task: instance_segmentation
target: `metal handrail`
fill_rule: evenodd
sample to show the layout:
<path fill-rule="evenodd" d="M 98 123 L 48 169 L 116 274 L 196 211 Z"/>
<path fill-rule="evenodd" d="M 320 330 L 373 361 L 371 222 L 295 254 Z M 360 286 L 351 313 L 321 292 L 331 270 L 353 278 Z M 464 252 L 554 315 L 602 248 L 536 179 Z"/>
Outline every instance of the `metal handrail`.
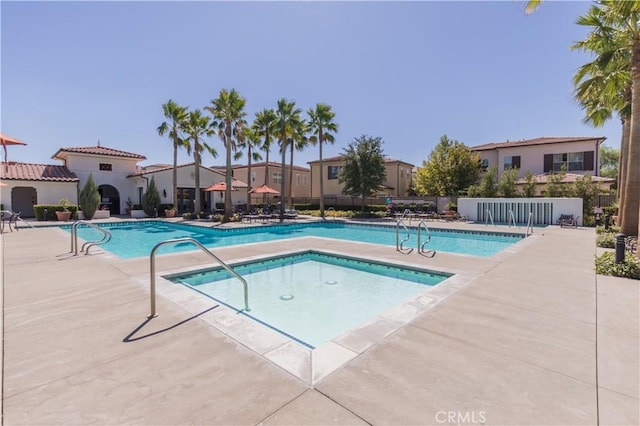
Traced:
<path fill-rule="evenodd" d="M 403 246 L 404 243 L 410 239 L 410 232 L 409 230 L 402 220 L 398 220 L 396 224 L 396 250 L 404 254 L 406 249 L 406 254 L 411 253 L 413 249 L 414 248 L 405 249 Z M 403 240 L 400 243 L 399 236 L 400 226 L 402 226 L 407 233 L 407 237 Z"/>
<path fill-rule="evenodd" d="M 326 209 L 327 212 L 332 211 L 333 211 L 333 217 L 335 221 L 337 218 L 337 213 L 334 207 L 330 207 Z"/>
<path fill-rule="evenodd" d="M 245 279 L 241 277 L 238 273 L 195 239 L 188 237 L 183 238 L 173 239 L 163 241 L 155 245 L 150 254 L 150 302 L 151 312 L 148 317 L 152 318 L 157 316 L 156 307 L 156 296 L 155 273 L 155 253 L 163 245 L 179 243 L 184 242 L 188 242 L 192 243 L 198 247 L 204 252 L 219 263 L 226 270 L 240 280 L 243 285 L 244 291 L 244 299 L 245 311 L 250 311 L 248 300 L 248 285 Z"/>
<path fill-rule="evenodd" d="M 509 210 L 508 213 L 509 218 L 508 219 L 508 226 L 511 227 L 511 222 L 513 222 L 513 224 L 515 227 L 519 227 L 518 226 L 516 222 L 514 214 L 512 210 Z"/>
<path fill-rule="evenodd" d="M 85 252 L 85 255 L 88 254 L 90 248 L 94 246 L 101 245 L 105 244 L 111 240 L 112 234 L 108 231 L 92 223 L 82 220 L 78 220 L 73 223 L 71 229 L 71 248 L 70 252 L 74 252 L 74 255 L 77 256 L 78 252 L 77 229 L 80 224 L 83 224 L 91 227 L 103 233 L 104 235 L 101 240 L 85 242 L 81 248 L 80 252 Z"/>
<path fill-rule="evenodd" d="M 490 218 L 490 220 L 492 225 L 495 226 L 493 219 L 493 217 L 491 211 L 488 209 L 486 210 L 487 216 L 485 219 L 485 225 L 488 226 L 488 222 Z"/>
<path fill-rule="evenodd" d="M 430 230 L 426 224 L 424 220 L 421 220 L 418 225 L 417 232 L 417 247 L 418 253 L 433 253 L 435 256 L 435 250 L 431 250 L 427 251 L 424 250 L 424 246 L 430 242 L 431 238 L 431 234 Z M 421 230 L 424 228 L 427 234 L 427 238 L 425 242 L 421 245 Z"/>
<path fill-rule="evenodd" d="M 530 235 L 529 234 L 529 229 L 531 229 L 531 235 L 533 232 L 533 227 L 532 212 L 529 212 L 529 215 L 527 223 L 527 227 L 525 233 L 526 236 Z"/>

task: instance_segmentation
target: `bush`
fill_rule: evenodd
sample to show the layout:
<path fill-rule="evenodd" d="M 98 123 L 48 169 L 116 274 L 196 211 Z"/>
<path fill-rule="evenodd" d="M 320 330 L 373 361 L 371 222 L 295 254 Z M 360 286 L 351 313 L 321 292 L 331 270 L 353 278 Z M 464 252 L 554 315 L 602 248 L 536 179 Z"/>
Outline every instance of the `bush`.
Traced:
<path fill-rule="evenodd" d="M 597 226 L 596 228 L 596 232 L 597 234 L 608 233 L 616 234 L 620 232 L 620 227 L 615 225 L 610 225 L 609 229 L 607 230 L 602 226 Z"/>
<path fill-rule="evenodd" d="M 160 204 L 160 196 L 156 186 L 154 176 L 149 183 L 147 190 L 143 195 L 142 200 L 142 206 L 144 211 L 147 216 L 152 217 L 156 217 Z"/>
<path fill-rule="evenodd" d="M 72 218 L 77 218 L 77 213 L 78 207 L 73 205 L 69 205 L 65 206 L 60 204 L 50 205 L 46 205 L 41 204 L 33 206 L 35 217 L 37 221 L 41 221 L 45 220 L 50 221 L 57 221 L 56 211 L 63 211 L 67 210 L 72 212 Z M 46 212 L 46 218 L 45 215 L 45 210 Z"/>
<path fill-rule="evenodd" d="M 633 254 L 627 252 L 625 255 L 624 262 L 620 264 L 615 263 L 615 252 L 607 252 L 596 258 L 595 265 L 597 274 L 628 278 L 640 280 L 640 260 Z"/>
<path fill-rule="evenodd" d="M 615 248 L 616 236 L 615 237 L 616 234 L 608 232 L 603 232 L 605 233 L 599 233 L 597 236 L 596 240 L 596 244 L 598 247 L 607 248 Z"/>
<path fill-rule="evenodd" d="M 79 207 L 83 212 L 85 219 L 92 219 L 100 203 L 100 195 L 97 187 L 93 179 L 92 174 L 90 174 L 87 180 L 80 193 L 79 203 Z"/>

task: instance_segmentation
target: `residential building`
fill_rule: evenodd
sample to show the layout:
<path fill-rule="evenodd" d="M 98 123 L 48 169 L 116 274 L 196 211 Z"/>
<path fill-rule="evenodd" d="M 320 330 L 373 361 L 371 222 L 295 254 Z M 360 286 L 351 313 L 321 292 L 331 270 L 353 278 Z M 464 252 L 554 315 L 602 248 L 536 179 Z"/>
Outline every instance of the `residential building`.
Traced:
<path fill-rule="evenodd" d="M 265 184 L 274 189 L 280 192 L 282 179 L 281 172 L 281 163 L 271 162 L 268 163 L 264 162 L 252 163 L 251 172 L 251 176 L 248 176 L 248 165 L 239 165 L 233 166 L 233 176 L 241 181 L 246 182 L 251 188 L 255 188 Z M 293 165 L 293 182 L 289 182 L 290 164 L 285 164 L 285 196 L 288 196 L 290 185 L 292 183 L 291 192 L 292 198 L 307 198 L 311 196 L 311 169 Z M 268 169 L 268 175 L 265 180 L 265 175 Z M 270 195 L 269 200 L 273 198 Z"/>
<path fill-rule="evenodd" d="M 380 190 L 378 195 L 384 196 L 403 197 L 408 195 L 412 182 L 412 171 L 415 165 L 391 158 L 385 158 L 386 180 Z M 344 163 L 343 156 L 337 156 L 323 159 L 323 191 L 325 197 L 339 197 L 343 195 L 342 191 L 343 185 L 338 182 L 338 175 Z M 320 164 L 319 159 L 308 163 L 311 168 L 311 198 L 320 198 L 320 185 L 319 181 L 320 171 Z"/>
<path fill-rule="evenodd" d="M 470 147 L 471 151 L 475 152 L 480 156 L 481 166 L 484 170 L 493 167 L 497 167 L 499 178 L 507 169 L 514 168 L 518 170 L 518 178 L 523 178 L 528 171 L 535 175 L 547 174 L 551 172 L 558 172 L 564 168 L 567 172 L 576 174 L 598 176 L 600 161 L 599 151 L 600 145 L 607 139 L 604 137 L 543 137 L 534 139 L 493 143 Z"/>

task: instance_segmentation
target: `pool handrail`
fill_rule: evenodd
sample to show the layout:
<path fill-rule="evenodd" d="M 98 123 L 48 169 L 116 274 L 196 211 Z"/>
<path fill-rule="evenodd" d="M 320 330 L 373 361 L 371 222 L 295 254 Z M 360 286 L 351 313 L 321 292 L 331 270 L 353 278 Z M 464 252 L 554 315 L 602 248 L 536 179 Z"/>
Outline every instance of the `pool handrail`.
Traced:
<path fill-rule="evenodd" d="M 425 253 L 433 253 L 432 257 L 435 255 L 436 251 L 434 250 L 425 251 L 423 247 L 431 241 L 431 234 L 430 230 L 423 219 L 417 224 L 417 250 L 418 254 Z M 425 242 L 421 245 L 421 232 L 422 228 L 426 230 L 427 237 Z"/>
<path fill-rule="evenodd" d="M 529 214 L 527 222 L 527 227 L 525 232 L 525 236 L 528 236 L 529 234 L 529 229 L 531 229 L 531 234 L 533 234 L 533 222 L 532 218 L 533 214 L 532 212 L 529 212 Z"/>
<path fill-rule="evenodd" d="M 413 248 L 404 249 L 403 244 L 410 239 L 410 232 L 409 230 L 402 220 L 398 220 L 395 227 L 396 233 L 396 250 L 404 254 L 408 254 L 412 252 Z M 399 238 L 400 226 L 407 232 L 406 238 L 400 242 Z"/>
<path fill-rule="evenodd" d="M 232 268 L 199 242 L 198 240 L 190 237 L 185 237 L 183 238 L 172 239 L 163 241 L 155 245 L 150 254 L 150 304 L 151 312 L 148 318 L 157 317 L 156 304 L 155 264 L 155 255 L 157 250 L 163 245 L 187 242 L 194 244 L 206 254 L 215 260 L 226 270 L 243 283 L 245 311 L 250 311 L 248 300 L 248 285 L 245 279 L 241 276 Z"/>
<path fill-rule="evenodd" d="M 485 225 L 488 226 L 488 221 L 490 220 L 492 225 L 495 226 L 492 214 L 490 210 L 488 208 L 486 211 Z"/>
<path fill-rule="evenodd" d="M 513 211 L 510 209 L 508 212 L 508 226 L 511 227 L 511 223 L 513 222 L 513 226 L 518 227 L 518 225 L 517 225 Z"/>
<path fill-rule="evenodd" d="M 82 220 L 76 220 L 71 226 L 71 248 L 70 252 L 74 252 L 74 256 L 78 255 L 77 229 L 80 224 L 83 224 L 93 228 L 103 233 L 102 240 L 90 241 L 85 242 L 82 247 L 80 251 L 85 253 L 87 255 L 91 247 L 99 245 L 105 244 L 111 240 L 112 235 L 109 231 L 94 224 L 90 222 Z"/>
<path fill-rule="evenodd" d="M 328 207 L 326 210 L 326 212 L 333 211 L 333 219 L 336 220 L 337 218 L 337 212 L 334 207 Z"/>

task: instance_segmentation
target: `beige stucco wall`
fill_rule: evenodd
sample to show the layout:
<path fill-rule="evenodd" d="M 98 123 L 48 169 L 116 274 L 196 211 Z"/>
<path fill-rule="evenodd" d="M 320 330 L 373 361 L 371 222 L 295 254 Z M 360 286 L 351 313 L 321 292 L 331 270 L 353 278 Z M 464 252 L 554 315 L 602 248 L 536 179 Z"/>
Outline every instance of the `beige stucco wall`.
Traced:
<path fill-rule="evenodd" d="M 597 139 L 584 141 L 568 142 L 523 146 L 508 147 L 483 151 L 475 151 L 482 159 L 489 159 L 489 167 L 498 166 L 498 176 L 501 176 L 504 171 L 504 158 L 511 156 L 521 156 L 521 163 L 518 178 L 523 178 L 529 170 L 534 175 L 544 173 L 544 155 L 577 152 L 594 151 L 594 171 L 570 171 L 573 173 L 584 174 L 599 175 L 599 145 Z"/>
<path fill-rule="evenodd" d="M 28 193 L 32 187 L 35 191 L 35 196 L 32 200 L 28 200 L 29 204 L 58 204 L 61 199 L 65 198 L 69 200 L 71 204 L 77 204 L 78 191 L 77 182 L 57 182 L 35 181 L 7 180 L 3 180 L 4 186 L 0 187 L 0 202 L 3 206 L 5 210 L 17 211 L 21 211 L 24 217 L 31 217 L 33 208 L 25 209 L 24 199 L 21 204 L 14 204 L 13 200 L 16 196 L 16 191 L 21 191 L 25 188 Z"/>
<path fill-rule="evenodd" d="M 400 161 L 391 161 L 385 163 L 385 167 L 387 174 L 387 178 L 384 185 L 391 188 L 380 192 L 380 194 L 395 196 L 407 196 L 412 182 L 412 171 L 414 166 L 412 164 Z M 323 161 L 323 190 L 325 196 L 342 196 L 343 185 L 339 184 L 338 179 L 328 179 L 328 166 L 341 166 L 343 163 L 341 159 L 335 159 L 337 160 Z M 311 162 L 311 197 L 316 198 L 320 196 L 320 185 L 319 180 L 320 166 L 319 162 Z"/>
<path fill-rule="evenodd" d="M 301 169 L 294 167 L 293 174 L 293 178 L 292 197 L 311 197 L 311 171 L 307 169 Z M 234 168 L 234 178 L 244 182 L 254 188 L 265 184 L 265 166 L 252 166 L 250 174 L 255 175 L 255 179 L 251 179 L 248 175 L 248 167 L 244 166 Z M 269 175 L 266 184 L 270 187 L 279 191 L 281 188 L 281 184 L 274 181 L 274 172 L 281 172 L 281 164 L 270 164 L 268 170 Z M 290 168 L 287 164 L 285 168 L 285 193 L 288 194 L 289 188 L 289 176 Z"/>

